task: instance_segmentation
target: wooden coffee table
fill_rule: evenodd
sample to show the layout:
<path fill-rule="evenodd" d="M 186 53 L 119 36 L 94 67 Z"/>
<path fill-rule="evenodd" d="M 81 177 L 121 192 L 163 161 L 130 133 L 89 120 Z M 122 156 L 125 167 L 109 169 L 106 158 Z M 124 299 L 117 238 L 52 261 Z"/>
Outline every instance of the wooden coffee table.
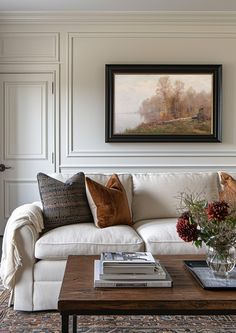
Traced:
<path fill-rule="evenodd" d="M 203 259 L 202 257 L 189 255 L 181 256 L 170 255 L 168 256 L 157 256 L 170 274 L 173 280 L 173 288 L 93 288 L 94 262 L 95 259 L 100 259 L 96 256 L 69 256 L 64 276 L 58 301 L 58 309 L 61 315 L 62 321 L 62 333 L 67 333 L 69 329 L 69 316 L 73 315 L 73 332 L 76 332 L 77 315 L 146 315 L 171 314 L 194 315 L 236 314 L 236 291 L 208 291 L 203 289 L 187 270 L 184 266 L 183 260 L 192 259 Z"/>

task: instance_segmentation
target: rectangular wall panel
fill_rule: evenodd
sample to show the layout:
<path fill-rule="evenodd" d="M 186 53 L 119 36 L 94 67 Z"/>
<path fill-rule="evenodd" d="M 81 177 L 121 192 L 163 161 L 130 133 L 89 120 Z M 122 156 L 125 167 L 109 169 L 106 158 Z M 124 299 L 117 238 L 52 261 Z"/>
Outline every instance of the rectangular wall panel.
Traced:
<path fill-rule="evenodd" d="M 198 156 L 235 157 L 236 153 L 235 147 L 236 143 L 234 125 L 236 118 L 236 113 L 232 111 L 236 102 L 236 96 L 230 93 L 231 88 L 234 84 L 236 68 L 234 53 L 235 48 L 236 33 L 224 34 L 217 32 L 207 32 L 203 35 L 199 32 L 193 32 L 185 33 L 176 31 L 175 33 L 158 32 L 148 33 L 123 33 L 117 32 L 75 33 L 69 35 L 69 42 L 70 77 L 68 91 L 70 95 L 69 103 L 68 122 L 67 157 L 85 159 L 91 157 L 93 164 L 96 157 L 102 157 L 102 165 L 106 158 L 115 163 L 119 157 L 125 157 L 125 163 L 132 162 L 135 157 L 140 157 L 139 162 L 147 162 L 147 158 L 154 157 L 153 163 L 160 164 L 160 157 L 165 158 L 175 157 L 175 162 L 181 163 L 183 155 L 192 159 L 196 156 L 195 164 L 199 161 Z M 223 113 L 222 117 L 223 133 L 223 143 L 198 143 L 194 144 L 178 143 L 105 143 L 105 64 L 223 64 Z"/>
<path fill-rule="evenodd" d="M 40 201 L 38 186 L 37 181 L 29 180 L 23 180 L 17 179 L 19 180 L 6 180 L 4 183 L 4 212 L 5 218 L 9 218 L 10 215 L 15 208 L 15 207 L 19 207 L 21 205 L 27 203 L 31 203 L 35 201 Z"/>
<path fill-rule="evenodd" d="M 24 62 L 38 62 L 59 61 L 58 44 L 58 33 L 0 33 L 0 62 L 17 62 L 15 61 Z"/>
<path fill-rule="evenodd" d="M 42 159 L 46 157 L 46 115 L 47 111 L 46 98 L 46 92 L 47 86 L 46 82 L 41 82 L 19 81 L 17 82 L 5 82 L 4 87 L 4 94 L 5 106 L 4 110 L 5 114 L 5 159 L 14 159 L 27 158 L 31 159 L 38 158 Z"/>

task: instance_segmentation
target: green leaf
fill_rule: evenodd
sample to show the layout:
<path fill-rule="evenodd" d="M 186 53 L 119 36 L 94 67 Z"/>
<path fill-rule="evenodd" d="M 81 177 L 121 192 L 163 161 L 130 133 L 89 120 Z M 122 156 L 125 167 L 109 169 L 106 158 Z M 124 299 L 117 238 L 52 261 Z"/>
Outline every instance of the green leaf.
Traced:
<path fill-rule="evenodd" d="M 198 248 L 202 247 L 202 240 L 198 239 L 195 241 L 194 242 L 195 246 Z"/>

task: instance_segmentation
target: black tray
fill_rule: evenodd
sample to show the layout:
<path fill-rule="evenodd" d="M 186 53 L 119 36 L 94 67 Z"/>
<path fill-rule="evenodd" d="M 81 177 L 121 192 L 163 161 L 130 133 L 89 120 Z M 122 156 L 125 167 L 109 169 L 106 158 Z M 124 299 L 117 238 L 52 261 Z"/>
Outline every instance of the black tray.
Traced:
<path fill-rule="evenodd" d="M 231 272 L 230 272 L 228 277 L 224 278 L 216 277 L 207 264 L 206 261 L 194 260 L 184 260 L 186 267 L 191 273 L 194 277 L 204 289 L 213 290 L 225 290 L 227 289 L 236 290 L 236 268 Z"/>

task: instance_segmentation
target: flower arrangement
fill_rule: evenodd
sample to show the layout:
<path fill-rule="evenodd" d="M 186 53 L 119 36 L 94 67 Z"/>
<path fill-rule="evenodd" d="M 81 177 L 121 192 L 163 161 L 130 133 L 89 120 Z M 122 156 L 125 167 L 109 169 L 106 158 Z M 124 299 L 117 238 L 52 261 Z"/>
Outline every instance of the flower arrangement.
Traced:
<path fill-rule="evenodd" d="M 186 242 L 193 242 L 197 247 L 201 247 L 203 242 L 208 246 L 215 248 L 222 248 L 226 246 L 236 246 L 236 217 L 235 212 L 231 210 L 227 202 L 223 201 L 214 201 L 209 203 L 205 200 L 199 199 L 198 195 L 195 196 L 191 194 L 181 194 L 181 200 L 182 206 L 185 210 L 178 219 L 176 228 L 179 236 Z"/>

